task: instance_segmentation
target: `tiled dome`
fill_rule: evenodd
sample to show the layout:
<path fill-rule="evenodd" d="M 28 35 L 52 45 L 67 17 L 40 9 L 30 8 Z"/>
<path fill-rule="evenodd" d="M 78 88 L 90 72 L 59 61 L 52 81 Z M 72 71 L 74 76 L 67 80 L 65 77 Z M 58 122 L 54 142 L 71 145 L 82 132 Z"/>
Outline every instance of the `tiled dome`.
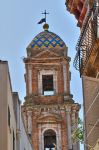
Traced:
<path fill-rule="evenodd" d="M 29 46 L 29 48 L 35 48 L 33 49 L 38 48 L 50 48 L 48 49 L 53 48 L 57 48 L 55 47 L 61 48 L 65 47 L 65 43 L 63 41 L 59 36 L 54 33 L 47 30 L 46 30 L 42 32 L 37 35 L 32 41 Z"/>

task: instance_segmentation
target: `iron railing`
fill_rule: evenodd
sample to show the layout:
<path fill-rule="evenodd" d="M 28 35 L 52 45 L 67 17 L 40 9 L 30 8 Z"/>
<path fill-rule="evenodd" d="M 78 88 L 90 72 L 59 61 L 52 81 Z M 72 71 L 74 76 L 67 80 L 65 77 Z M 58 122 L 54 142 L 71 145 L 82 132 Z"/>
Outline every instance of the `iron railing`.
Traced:
<path fill-rule="evenodd" d="M 79 70 L 80 74 L 82 74 L 83 70 L 84 70 L 90 56 L 92 49 L 92 47 L 96 39 L 99 38 L 99 5 L 95 5 L 97 6 L 92 6 L 94 7 L 90 9 L 88 14 L 86 18 L 86 20 L 82 28 L 82 31 L 77 44 L 76 48 L 77 52 L 75 57 L 74 62 L 73 64 L 76 69 Z"/>

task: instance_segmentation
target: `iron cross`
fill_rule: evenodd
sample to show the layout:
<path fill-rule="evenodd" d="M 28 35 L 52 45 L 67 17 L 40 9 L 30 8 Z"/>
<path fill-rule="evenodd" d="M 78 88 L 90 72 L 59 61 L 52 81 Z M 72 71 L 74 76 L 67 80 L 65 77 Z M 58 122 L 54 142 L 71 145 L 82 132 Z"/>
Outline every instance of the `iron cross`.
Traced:
<path fill-rule="evenodd" d="M 50 13 L 47 13 L 46 11 L 46 9 L 44 13 L 41 13 L 45 15 L 45 24 L 46 22 L 46 15 Z"/>

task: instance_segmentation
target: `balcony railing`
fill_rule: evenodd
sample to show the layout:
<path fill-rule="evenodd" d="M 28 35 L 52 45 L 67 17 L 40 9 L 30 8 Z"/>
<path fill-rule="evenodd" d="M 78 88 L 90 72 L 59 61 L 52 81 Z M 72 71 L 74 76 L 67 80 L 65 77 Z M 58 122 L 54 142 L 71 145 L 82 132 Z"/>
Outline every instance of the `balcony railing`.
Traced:
<path fill-rule="evenodd" d="M 97 38 L 99 38 L 99 5 L 95 6 L 93 6 L 93 8 L 89 10 L 89 12 L 87 16 L 84 24 L 82 28 L 82 31 L 77 44 L 76 48 L 77 52 L 74 60 L 74 67 L 78 70 L 79 70 L 81 76 L 83 72 L 83 71 L 85 68 L 91 54 L 93 45 Z"/>

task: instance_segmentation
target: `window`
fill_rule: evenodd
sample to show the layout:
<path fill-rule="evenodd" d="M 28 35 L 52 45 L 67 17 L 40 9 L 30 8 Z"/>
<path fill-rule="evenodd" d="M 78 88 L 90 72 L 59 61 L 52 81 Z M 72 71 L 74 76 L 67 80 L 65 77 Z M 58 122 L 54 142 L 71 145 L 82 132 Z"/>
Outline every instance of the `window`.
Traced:
<path fill-rule="evenodd" d="M 8 124 L 10 128 L 10 116 L 11 118 L 10 112 L 9 105 L 8 108 Z"/>
<path fill-rule="evenodd" d="M 49 70 L 45 69 L 47 70 L 40 70 L 38 74 L 38 94 L 48 96 L 49 95 L 53 95 L 57 94 L 58 90 L 57 77 L 57 71 L 55 70 Z"/>
<path fill-rule="evenodd" d="M 45 130 L 44 137 L 44 150 L 56 150 L 56 134 L 53 130 L 49 129 L 46 131 Z"/>
<path fill-rule="evenodd" d="M 53 75 L 42 75 L 42 85 L 43 91 L 43 95 L 53 95 L 54 93 L 53 79 Z"/>

